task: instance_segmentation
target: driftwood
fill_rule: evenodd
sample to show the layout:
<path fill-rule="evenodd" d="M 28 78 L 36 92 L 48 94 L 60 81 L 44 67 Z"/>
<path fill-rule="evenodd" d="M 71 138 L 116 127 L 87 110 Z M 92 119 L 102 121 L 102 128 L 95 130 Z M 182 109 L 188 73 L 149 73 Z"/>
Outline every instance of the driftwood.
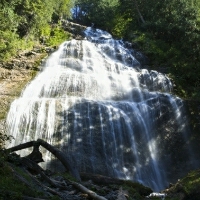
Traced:
<path fill-rule="evenodd" d="M 68 160 L 65 154 L 59 150 L 55 147 L 54 147 L 48 143 L 41 139 L 36 140 L 38 141 L 33 141 L 18 145 L 14 147 L 8 149 L 5 151 L 12 152 L 20 150 L 31 147 L 34 147 L 33 152 L 27 157 L 31 159 L 32 156 L 32 159 L 35 155 L 34 152 L 37 152 L 37 154 L 39 150 L 39 146 L 41 146 L 45 148 L 49 151 L 56 157 L 57 157 L 64 166 L 71 174 L 76 180 L 81 181 L 81 179 L 78 171 L 76 167 L 71 165 L 71 164 Z M 35 158 L 32 160 L 36 162 L 39 162 L 37 161 L 42 159 L 40 158 L 36 161 L 36 158 Z"/>

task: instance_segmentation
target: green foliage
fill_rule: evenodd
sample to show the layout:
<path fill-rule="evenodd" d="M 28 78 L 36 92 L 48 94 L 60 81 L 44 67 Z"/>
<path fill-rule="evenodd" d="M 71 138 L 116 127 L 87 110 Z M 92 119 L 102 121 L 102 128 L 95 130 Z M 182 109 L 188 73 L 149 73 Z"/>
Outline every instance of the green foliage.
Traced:
<path fill-rule="evenodd" d="M 40 37 L 49 37 L 51 32 L 51 28 L 50 24 L 47 24 L 43 26 L 40 31 Z"/>
<path fill-rule="evenodd" d="M 54 174 L 53 177 L 56 176 L 54 177 L 61 176 L 66 179 L 72 181 L 76 181 L 76 180 L 72 175 L 67 172 L 62 172 L 64 173 L 60 172 L 58 172 Z"/>
<path fill-rule="evenodd" d="M 170 188 L 169 189 L 170 199 L 174 200 L 175 199 L 180 199 L 181 197 L 181 196 L 188 200 L 195 200 L 199 198 L 200 193 L 199 189 L 200 185 L 200 170 L 196 170 L 191 172 L 186 176 L 180 180 L 174 185 Z M 179 196 L 178 194 L 183 194 Z M 180 196 L 179 197 L 179 198 L 176 197 Z"/>
<path fill-rule="evenodd" d="M 57 1 L 51 0 L 52 3 L 54 8 L 54 13 L 61 18 L 67 18 L 68 16 L 68 19 L 71 15 L 71 9 L 74 5 L 73 3 L 75 2 L 71 0 L 61 0 Z M 46 1 L 50 2 L 48 0 Z"/>
<path fill-rule="evenodd" d="M 124 190 L 128 190 L 129 194 L 130 197 L 128 199 L 130 200 L 139 199 L 137 200 L 144 199 L 144 197 L 150 195 L 148 194 L 152 193 L 152 190 L 149 188 L 142 185 L 142 184 L 130 181 L 124 181 L 124 183 L 122 187 Z"/>
<path fill-rule="evenodd" d="M 49 46 L 56 46 L 60 44 L 64 41 L 65 41 L 69 39 L 71 35 L 67 32 L 64 31 L 61 27 L 57 26 L 58 27 L 53 28 L 50 33 L 50 35 L 46 41 L 46 44 Z"/>
<path fill-rule="evenodd" d="M 3 0 L 0 3 L 0 30 L 3 31 L 7 30 L 8 31 L 15 31 L 19 23 L 18 16 L 14 11 L 14 9 L 15 5 L 13 1 L 11 2 L 13 3 Z"/>
<path fill-rule="evenodd" d="M 53 196 L 49 199 L 52 200 L 60 200 L 60 197 L 58 196 Z"/>
<path fill-rule="evenodd" d="M 181 182 L 183 186 L 184 191 L 188 194 L 187 195 L 193 194 L 197 192 L 199 192 L 200 182 L 200 172 L 198 169 L 197 171 L 193 171 L 189 173 L 186 177 L 181 180 Z"/>
<path fill-rule="evenodd" d="M 33 41 L 29 40 L 26 40 L 20 39 L 17 33 L 12 32 L 12 31 L 7 30 L 5 31 L 0 31 L 0 42 L 1 40 L 0 47 L 0 58 L 2 61 L 6 61 L 7 60 L 14 55 L 16 55 L 17 52 L 22 49 L 28 49 L 32 48 L 34 44 Z"/>
<path fill-rule="evenodd" d="M 2 0 L 0 3 L 0 56 L 0 60 L 7 60 L 11 57 L 16 54 L 18 50 L 25 49 L 33 47 L 33 42 L 43 36 L 50 36 L 51 31 L 52 27 L 50 25 L 53 20 L 55 22 L 56 17 L 56 22 L 63 17 L 70 17 L 70 10 L 73 5 L 71 0 L 60 0 L 56 1 L 52 0 L 38 0 L 34 1 L 28 0 L 14 0 L 10 1 Z M 57 42 L 61 42 L 61 38 L 57 38 Z M 56 37 L 61 37 L 61 32 L 59 36 Z M 56 43 L 55 42 L 50 43 Z"/>
<path fill-rule="evenodd" d="M 72 5 L 70 0 L 61 0 L 57 1 L 49 0 L 38 0 L 34 1 L 26 0 L 26 2 L 22 1 L 17 4 L 15 8 L 15 12 L 17 13 L 21 20 L 19 25 L 17 31 L 21 37 L 26 36 L 33 35 L 37 37 L 39 36 L 43 29 L 45 27 L 51 22 L 52 18 L 55 18 L 55 14 L 59 20 L 63 15 L 68 16 L 69 16 L 69 12 Z"/>
<path fill-rule="evenodd" d="M 116 37 L 131 41 L 140 45 L 140 49 L 151 59 L 152 68 L 157 69 L 157 67 L 164 67 L 168 68 L 168 72 L 175 81 L 177 86 L 175 92 L 183 98 L 191 98 L 200 99 L 200 82 L 199 78 L 200 74 L 200 69 L 198 65 L 200 62 L 200 0 L 186 1 L 188 0 L 165 0 L 161 1 L 155 0 L 150 1 L 138 0 L 117 0 L 112 2 L 107 0 L 100 0 L 96 1 L 88 0 L 75 0 L 75 6 L 74 19 L 89 26 L 93 23 L 98 27 L 109 31 Z M 142 15 L 144 22 L 140 19 Z"/>
<path fill-rule="evenodd" d="M 200 82 L 199 78 L 200 72 L 198 65 L 200 61 L 200 38 L 199 14 L 200 12 L 199 1 L 193 1 L 192 5 L 190 1 L 176 0 L 170 0 L 158 1 L 156 0 L 150 1 L 137 0 L 139 9 L 145 20 L 145 23 L 141 23 L 138 15 L 135 9 L 130 7 L 131 3 L 133 6 L 133 1 L 129 0 L 120 0 L 121 4 L 118 10 L 121 12 L 121 16 L 127 16 L 125 20 L 125 26 L 126 33 L 121 32 L 121 37 L 124 37 L 128 40 L 138 43 L 141 49 L 151 60 L 152 68 L 163 67 L 163 66 L 167 67 L 169 72 L 177 85 L 175 92 L 183 98 L 187 98 L 200 99 Z M 134 24 L 135 25 L 126 24 L 126 20 L 130 20 L 130 15 Z M 115 24 L 116 27 L 121 25 Z M 135 33 L 137 29 L 137 33 Z"/>
<path fill-rule="evenodd" d="M 118 0 L 100 0 L 96 1 L 90 0 L 77 0 L 75 1 L 74 16 L 74 20 L 75 20 L 80 23 L 90 26 L 91 26 L 92 23 L 96 24 L 94 25 L 103 29 L 111 31 L 110 30 L 110 26 L 112 26 L 114 18 L 117 13 L 116 11 L 118 3 Z"/>
<path fill-rule="evenodd" d="M 114 23 L 115 25 L 112 30 L 113 35 L 116 37 L 121 38 L 122 36 L 127 37 L 125 36 L 130 36 L 128 29 L 128 27 L 129 27 L 131 23 L 133 23 L 131 18 L 126 18 L 126 16 L 124 15 L 120 15 L 116 17 L 115 17 L 113 21 L 113 25 Z"/>

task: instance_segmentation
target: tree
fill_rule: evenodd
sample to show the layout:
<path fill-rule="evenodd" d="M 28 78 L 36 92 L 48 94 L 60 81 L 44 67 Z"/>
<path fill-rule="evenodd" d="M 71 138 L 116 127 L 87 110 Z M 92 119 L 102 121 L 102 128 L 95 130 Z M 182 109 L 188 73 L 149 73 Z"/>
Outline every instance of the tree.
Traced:
<path fill-rule="evenodd" d="M 75 3 L 75 19 L 79 22 L 90 26 L 93 22 L 98 27 L 109 31 L 116 37 L 138 43 L 142 51 L 152 60 L 152 64 L 154 67 L 161 66 L 169 66 L 169 71 L 176 80 L 178 84 L 186 88 L 184 85 L 189 81 L 195 85 L 200 85 L 196 74 L 200 74 L 199 69 L 197 65 L 200 61 L 200 0 L 194 0 L 190 1 L 184 0 L 161 0 L 163 1 L 153 0 L 149 1 L 145 0 L 116 0 L 113 4 L 108 0 L 100 0 L 96 1 L 88 0 L 77 0 Z M 197 94 L 195 86 L 191 89 L 187 89 L 181 95 L 192 96 L 188 94 Z M 180 92 L 183 89 L 179 89 Z"/>
<path fill-rule="evenodd" d="M 117 5 L 118 5 L 118 0 L 112 0 L 114 1 L 108 0 L 100 0 L 96 1 L 88 0 L 76 0 L 75 3 L 74 16 L 74 20 L 80 23 L 82 23 L 90 27 L 93 22 L 97 27 L 107 30 L 110 30 L 109 26 L 110 27 L 112 27 L 112 23 L 114 18 L 115 18 Z"/>
<path fill-rule="evenodd" d="M 145 21 L 142 15 L 138 6 L 137 0 L 133 0 L 134 2 L 135 7 L 142 22 L 143 23 L 145 23 Z"/>
<path fill-rule="evenodd" d="M 12 55 L 16 54 L 17 50 L 22 48 L 26 48 L 29 43 L 28 41 L 35 40 L 39 40 L 39 38 L 45 34 L 50 35 L 51 25 L 52 21 L 57 24 L 60 18 L 65 17 L 70 17 L 70 11 L 72 7 L 72 0 L 60 0 L 56 1 L 52 0 L 34 0 L 36 1 L 28 0 L 0 0 L 0 41 L 1 39 L 0 48 L 0 58 L 5 60 L 12 56 Z"/>

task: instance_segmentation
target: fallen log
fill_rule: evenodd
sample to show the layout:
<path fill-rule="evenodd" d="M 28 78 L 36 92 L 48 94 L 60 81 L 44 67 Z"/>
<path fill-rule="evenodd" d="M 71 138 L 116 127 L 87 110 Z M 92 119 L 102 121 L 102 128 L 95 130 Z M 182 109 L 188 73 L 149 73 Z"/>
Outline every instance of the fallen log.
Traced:
<path fill-rule="evenodd" d="M 22 144 L 16 146 L 5 150 L 7 152 L 12 152 L 28 148 L 33 147 L 35 148 L 31 154 L 33 154 L 34 151 L 37 152 L 39 151 L 39 148 L 40 145 L 46 149 L 54 155 L 64 166 L 77 181 L 81 181 L 81 179 L 78 171 L 76 166 L 72 166 L 70 162 L 68 160 L 66 155 L 58 149 L 55 147 L 54 147 L 48 143 L 41 139 L 36 140 L 38 141 L 32 141 Z M 32 155 L 32 156 L 28 155 L 27 157 L 35 157 Z M 36 150 L 37 148 L 38 150 Z"/>
<path fill-rule="evenodd" d="M 23 158 L 23 160 L 27 166 L 34 168 L 41 176 L 42 178 L 52 186 L 58 188 L 62 190 L 66 190 L 68 189 L 64 186 L 63 186 L 57 182 L 54 181 L 56 180 L 52 180 L 47 176 L 46 176 L 42 170 L 42 168 L 36 163 L 26 158 Z M 86 194 L 90 197 L 94 199 L 95 200 L 107 200 L 107 199 L 101 196 L 90 190 L 84 186 L 79 183 L 72 181 L 68 181 L 70 184 L 80 191 Z M 48 191 L 52 193 L 52 194 L 61 195 L 58 192 L 49 188 L 48 187 Z"/>
<path fill-rule="evenodd" d="M 42 153 L 40 152 L 38 143 L 33 143 L 34 147 L 32 152 L 27 156 L 24 158 L 26 158 L 33 161 L 37 163 L 44 162 L 43 158 L 42 157 Z"/>
<path fill-rule="evenodd" d="M 14 147 L 5 150 L 5 151 L 10 152 L 12 152 L 20 150 L 27 148 L 34 147 L 33 152 L 27 156 L 23 158 L 22 157 L 22 162 L 28 167 L 33 169 L 39 173 L 43 179 L 47 182 L 52 186 L 64 190 L 62 189 L 67 189 L 66 187 L 56 182 L 45 175 L 42 169 L 34 160 L 38 160 L 37 155 L 41 156 L 39 152 L 38 154 L 39 148 L 40 145 L 49 151 L 56 157 L 58 158 L 65 167 L 76 179 L 80 181 L 80 176 L 78 170 L 71 165 L 67 159 L 67 158 L 64 153 L 63 153 L 55 147 L 54 147 L 48 143 L 40 139 L 36 140 L 38 141 L 33 141 L 18 145 Z M 107 200 L 105 197 L 101 196 L 90 190 L 81 184 L 73 181 L 69 181 L 69 183 L 77 189 L 86 194 L 95 200 Z M 33 177 L 32 178 L 39 184 L 48 191 L 53 194 L 57 195 L 62 198 L 62 196 L 59 192 L 48 187 L 42 184 L 37 180 Z"/>
<path fill-rule="evenodd" d="M 27 148 L 33 147 L 34 146 L 34 142 L 36 141 L 29 141 L 31 142 L 27 142 L 13 147 L 6 149 L 4 150 L 7 152 L 12 152 L 20 150 Z"/>
<path fill-rule="evenodd" d="M 39 139 L 37 141 L 38 145 L 39 144 L 45 148 L 49 151 L 57 158 L 58 158 L 65 167 L 67 169 L 68 169 L 71 174 L 74 178 L 76 178 L 77 181 L 81 181 L 80 175 L 78 171 L 76 166 L 72 166 L 70 162 L 68 160 L 65 154 L 59 150 L 43 140 Z"/>
<path fill-rule="evenodd" d="M 78 189 L 82 192 L 86 194 L 88 194 L 88 196 L 96 200 L 107 200 L 105 197 L 101 196 L 90 190 L 84 186 L 76 182 L 72 181 L 69 182 L 74 186 L 74 187 Z"/>

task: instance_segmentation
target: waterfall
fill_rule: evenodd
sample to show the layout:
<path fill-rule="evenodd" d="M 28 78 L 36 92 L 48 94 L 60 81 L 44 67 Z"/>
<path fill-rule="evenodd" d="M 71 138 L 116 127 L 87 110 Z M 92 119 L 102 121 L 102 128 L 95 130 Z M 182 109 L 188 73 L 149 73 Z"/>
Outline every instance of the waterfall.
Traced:
<path fill-rule="evenodd" d="M 7 118 L 8 129 L 15 139 L 10 146 L 41 138 L 65 152 L 69 159 L 78 166 L 79 171 L 106 175 L 123 179 L 128 179 L 139 182 L 157 191 L 166 187 L 169 181 L 168 173 L 171 154 L 167 150 L 169 142 L 174 141 L 173 132 L 179 133 L 179 139 L 184 131 L 184 124 L 181 120 L 182 110 L 182 100 L 171 95 L 172 83 L 166 75 L 153 70 L 141 69 L 140 63 L 134 56 L 134 50 L 126 47 L 125 43 L 120 40 L 114 40 L 110 34 L 98 29 L 86 28 L 84 40 L 73 40 L 64 42 L 57 51 L 50 55 L 40 73 L 26 87 L 19 98 L 12 103 Z M 45 155 L 46 165 L 50 167 L 54 160 L 46 151 Z"/>

